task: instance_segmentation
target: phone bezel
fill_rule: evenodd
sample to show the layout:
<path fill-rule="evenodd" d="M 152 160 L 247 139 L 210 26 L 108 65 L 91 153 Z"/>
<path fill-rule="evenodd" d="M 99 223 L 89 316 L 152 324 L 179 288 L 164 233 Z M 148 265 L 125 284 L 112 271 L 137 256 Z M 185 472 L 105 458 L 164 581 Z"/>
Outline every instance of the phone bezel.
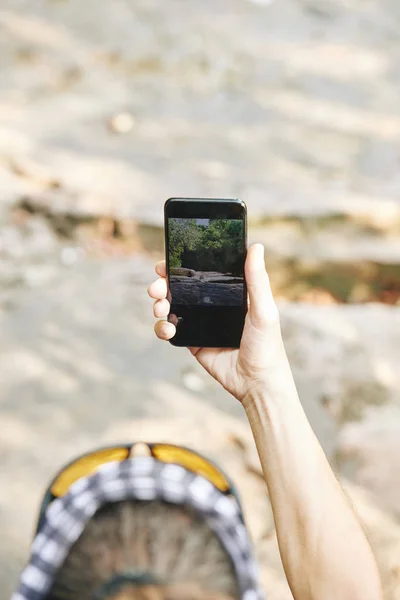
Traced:
<path fill-rule="evenodd" d="M 164 214 L 165 218 L 169 217 L 184 218 L 199 218 L 244 219 L 245 231 L 245 236 L 247 231 L 247 208 L 245 202 L 239 199 L 199 198 L 182 198 L 170 198 L 165 202 L 164 209 Z M 245 240 L 246 244 L 247 247 L 247 240 Z"/>

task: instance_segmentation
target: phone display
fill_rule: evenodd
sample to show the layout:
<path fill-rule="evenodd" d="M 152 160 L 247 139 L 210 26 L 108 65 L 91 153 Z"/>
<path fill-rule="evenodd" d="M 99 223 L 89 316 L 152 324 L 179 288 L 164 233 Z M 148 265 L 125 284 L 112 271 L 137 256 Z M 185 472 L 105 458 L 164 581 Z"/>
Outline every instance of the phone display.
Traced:
<path fill-rule="evenodd" d="M 169 199 L 165 206 L 165 222 L 167 274 L 171 307 L 169 318 L 177 327 L 177 333 L 171 341 L 173 345 L 216 347 L 239 347 L 247 305 L 247 295 L 244 277 L 244 263 L 246 252 L 246 209 L 244 203 L 238 200 Z"/>

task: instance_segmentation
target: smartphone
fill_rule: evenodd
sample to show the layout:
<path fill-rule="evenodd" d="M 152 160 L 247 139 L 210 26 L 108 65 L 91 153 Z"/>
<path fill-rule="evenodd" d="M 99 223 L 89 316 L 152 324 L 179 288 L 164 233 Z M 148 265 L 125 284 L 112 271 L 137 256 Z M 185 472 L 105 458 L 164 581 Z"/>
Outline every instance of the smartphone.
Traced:
<path fill-rule="evenodd" d="M 169 341 L 176 346 L 217 347 L 237 348 L 240 344 L 247 308 L 247 293 L 244 274 L 244 266 L 247 248 L 247 212 L 245 203 L 241 200 L 221 199 L 169 198 L 165 204 L 164 210 L 165 224 L 165 238 L 168 292 L 168 298 L 170 302 L 170 313 L 167 319 L 176 325 L 176 335 Z"/>

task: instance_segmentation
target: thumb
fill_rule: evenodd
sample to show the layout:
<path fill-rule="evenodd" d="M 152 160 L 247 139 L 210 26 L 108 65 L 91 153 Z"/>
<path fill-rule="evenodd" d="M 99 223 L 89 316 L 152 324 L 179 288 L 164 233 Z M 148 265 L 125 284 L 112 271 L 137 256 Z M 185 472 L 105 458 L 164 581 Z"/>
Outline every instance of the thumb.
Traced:
<path fill-rule="evenodd" d="M 250 304 L 249 311 L 251 320 L 255 326 L 261 327 L 272 321 L 276 321 L 278 316 L 277 308 L 271 290 L 269 278 L 265 268 L 264 253 L 264 247 L 260 242 L 250 247 L 247 254 L 245 265 L 245 276 Z"/>

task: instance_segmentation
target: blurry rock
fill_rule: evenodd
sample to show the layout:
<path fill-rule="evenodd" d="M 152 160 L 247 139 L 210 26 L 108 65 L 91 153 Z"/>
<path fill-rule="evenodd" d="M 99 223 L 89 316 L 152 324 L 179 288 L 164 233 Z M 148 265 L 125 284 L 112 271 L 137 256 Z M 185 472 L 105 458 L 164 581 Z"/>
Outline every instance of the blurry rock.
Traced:
<path fill-rule="evenodd" d="M 256 225 L 249 228 L 252 241 L 262 242 L 266 249 L 266 257 L 289 258 L 306 263 L 314 259 L 326 264 L 335 263 L 349 265 L 357 261 L 368 261 L 386 264 L 395 263 L 400 260 L 400 242 L 398 234 L 398 224 L 395 219 L 390 220 L 394 230 L 390 231 L 390 222 L 385 224 L 382 230 L 379 221 L 379 214 L 373 222 L 362 215 L 357 218 L 349 218 L 342 214 L 337 216 L 322 215 L 310 215 L 306 218 L 297 217 L 285 218 L 280 217 L 272 218 L 261 227 Z"/>
<path fill-rule="evenodd" d="M 122 219 L 118 221 L 118 226 L 120 234 L 123 238 L 138 238 L 138 225 L 136 221 L 132 219 Z"/>
<path fill-rule="evenodd" d="M 102 216 L 98 219 L 97 226 L 97 232 L 99 237 L 104 239 L 108 239 L 114 237 L 116 233 L 117 225 L 116 221 L 113 217 Z"/>
<path fill-rule="evenodd" d="M 400 600 L 400 525 L 398 520 L 389 513 L 379 508 L 370 494 L 361 487 L 350 483 L 346 480 L 342 480 L 341 482 L 345 491 L 346 491 L 355 511 L 359 518 L 370 543 L 378 564 L 383 586 L 385 600 Z"/>
<path fill-rule="evenodd" d="M 248 0 L 248 1 L 258 5 L 262 5 L 267 6 L 272 4 L 276 1 L 274 0 Z"/>
<path fill-rule="evenodd" d="M 353 420 L 362 418 L 368 406 L 380 406 L 385 403 L 400 406 L 400 372 L 398 368 L 398 349 L 400 345 L 400 312 L 399 308 L 376 304 L 358 305 L 330 305 L 315 307 L 307 304 L 281 303 L 280 308 L 282 329 L 285 345 L 295 378 L 299 385 L 308 385 L 311 393 L 313 388 L 318 390 L 319 397 L 330 409 L 338 425 Z M 307 402 L 304 391 L 302 401 Z"/>
<path fill-rule="evenodd" d="M 23 282 L 23 276 L 20 269 L 9 261 L 3 260 L 0 259 L 0 287 L 4 292 L 4 289 L 11 288 L 19 287 Z"/>
<path fill-rule="evenodd" d="M 47 264 L 42 264 L 28 265 L 21 269 L 22 275 L 23 273 L 24 281 L 29 287 L 33 288 L 43 286 L 47 284 L 56 278 L 59 274 L 59 269 L 54 265 L 45 263 Z"/>
<path fill-rule="evenodd" d="M 75 247 L 68 247 L 63 247 L 60 253 L 60 259 L 62 263 L 66 266 L 70 266 L 76 263 L 84 254 L 83 249 Z"/>
<path fill-rule="evenodd" d="M 188 390 L 196 392 L 200 392 L 204 390 L 205 386 L 203 378 L 201 377 L 195 372 L 191 370 L 185 370 L 182 374 L 181 379 L 183 384 Z"/>
<path fill-rule="evenodd" d="M 135 124 L 135 120 L 131 113 L 127 112 L 123 112 L 114 116 L 109 120 L 108 125 L 110 130 L 115 133 L 122 134 L 127 133 L 131 131 Z"/>
<path fill-rule="evenodd" d="M 339 302 L 333 296 L 333 295 L 326 290 L 315 288 L 316 289 L 311 289 L 306 292 L 300 296 L 299 301 L 302 302 L 307 302 L 311 304 L 328 305 L 336 304 Z"/>
<path fill-rule="evenodd" d="M 356 283 L 349 297 L 349 303 L 362 303 L 366 302 L 371 299 L 371 291 L 370 287 L 365 283 Z"/>
<path fill-rule="evenodd" d="M 3 227 L 0 231 L 0 253 L 11 258 L 18 259 L 25 257 L 34 258 L 47 256 L 53 253 L 58 247 L 58 242 L 57 238 L 48 226 L 44 220 L 39 217 L 26 218 L 25 222 L 18 226 L 10 225 Z"/>
<path fill-rule="evenodd" d="M 400 154 L 398 144 L 390 140 L 369 139 L 364 142 L 358 157 L 356 165 L 359 172 L 367 177 L 380 178 L 385 180 L 395 177 L 398 173 L 400 161 Z"/>
<path fill-rule="evenodd" d="M 342 429 L 339 436 L 337 455 L 341 470 L 347 473 L 357 482 L 374 493 L 380 505 L 391 510 L 400 517 L 400 407 L 388 406 L 377 408 L 370 408 L 367 417 L 360 422 L 346 424 Z"/>
<path fill-rule="evenodd" d="M 9 167 L 12 172 L 18 176 L 29 180 L 40 189 L 40 188 L 47 189 L 59 189 L 61 185 L 60 181 L 52 176 L 49 168 L 27 156 L 18 156 L 18 158 L 11 158 L 9 161 Z"/>

